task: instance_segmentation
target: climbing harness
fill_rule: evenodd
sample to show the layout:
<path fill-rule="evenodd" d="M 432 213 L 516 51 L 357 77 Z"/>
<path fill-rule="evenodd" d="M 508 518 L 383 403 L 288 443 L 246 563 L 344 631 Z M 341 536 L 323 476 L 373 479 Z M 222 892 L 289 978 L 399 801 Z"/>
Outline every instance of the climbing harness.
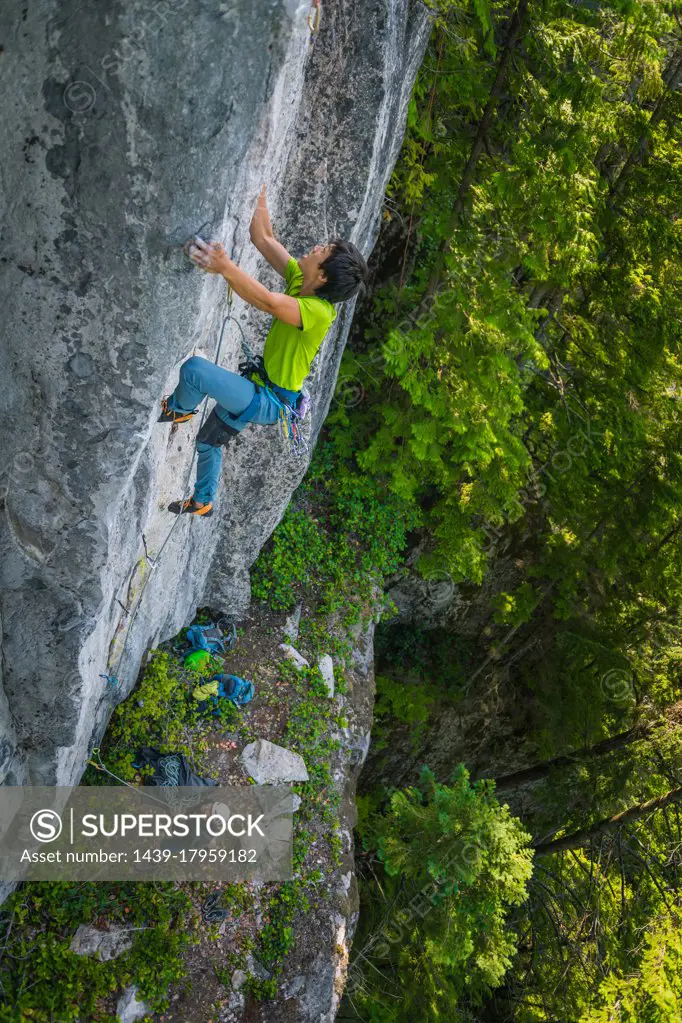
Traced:
<path fill-rule="evenodd" d="M 265 368 L 263 357 L 255 355 L 245 338 L 242 339 L 242 348 L 245 359 L 238 367 L 240 374 L 251 380 L 259 391 L 263 391 L 278 409 L 280 425 L 284 439 L 288 442 L 290 452 L 300 459 L 310 450 L 308 444 L 302 433 L 300 424 L 312 405 L 309 392 L 302 390 L 293 400 L 287 401 L 282 394 L 277 392 L 283 390 L 271 381 Z"/>
<path fill-rule="evenodd" d="M 321 4 L 320 0 L 313 0 L 311 9 L 307 19 L 308 26 L 313 35 L 317 35 L 319 31 L 321 20 Z"/>

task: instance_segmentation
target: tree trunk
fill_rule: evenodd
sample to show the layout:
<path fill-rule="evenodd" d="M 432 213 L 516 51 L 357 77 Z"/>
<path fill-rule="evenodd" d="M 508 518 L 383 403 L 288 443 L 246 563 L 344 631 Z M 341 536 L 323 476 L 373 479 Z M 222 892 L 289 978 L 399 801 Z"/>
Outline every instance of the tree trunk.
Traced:
<path fill-rule="evenodd" d="M 525 784 L 545 779 L 556 769 L 574 766 L 582 760 L 600 757 L 622 748 L 642 739 L 650 737 L 655 731 L 663 726 L 665 722 L 658 722 L 648 726 L 639 725 L 588 746 L 505 775 L 495 780 L 496 792 L 512 789 Z"/>
<path fill-rule="evenodd" d="M 635 805 L 620 813 L 604 819 L 587 828 L 581 829 L 563 837 L 545 842 L 539 842 L 533 846 L 536 852 L 542 854 L 580 848 L 597 838 L 614 831 L 627 824 L 674 803 L 682 801 L 682 785 L 660 796 L 639 804 Z"/>

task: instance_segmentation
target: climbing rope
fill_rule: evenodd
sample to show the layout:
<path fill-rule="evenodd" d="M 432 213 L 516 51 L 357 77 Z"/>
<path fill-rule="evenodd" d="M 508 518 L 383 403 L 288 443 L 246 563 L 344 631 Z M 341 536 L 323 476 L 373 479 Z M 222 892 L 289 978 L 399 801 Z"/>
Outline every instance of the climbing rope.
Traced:
<path fill-rule="evenodd" d="M 102 761 L 99 747 L 94 747 L 87 762 L 98 771 L 106 774 L 125 786 L 130 788 L 138 794 L 143 793 L 143 799 L 157 802 L 167 810 L 170 805 L 176 808 L 184 808 L 196 805 L 198 797 L 196 792 L 183 798 L 179 798 L 179 792 L 165 799 L 160 799 L 149 792 L 150 786 L 146 786 L 142 789 L 138 786 L 130 783 L 121 778 L 109 769 Z M 166 776 L 165 788 L 179 787 L 180 773 L 180 761 L 175 755 L 169 755 L 159 760 L 159 765 L 163 765 Z M 97 761 L 91 758 L 97 756 Z"/>
<path fill-rule="evenodd" d="M 94 767 L 98 772 L 105 773 L 117 781 L 139 793 L 140 791 L 139 787 L 131 784 L 115 774 L 102 762 L 100 752 L 100 747 L 94 747 L 88 760 L 87 763 Z M 168 803 L 166 801 L 150 795 L 145 788 L 145 797 L 159 803 L 167 809 Z M 97 756 L 97 762 L 91 758 Z"/>
<path fill-rule="evenodd" d="M 118 663 L 122 663 L 127 648 L 133 625 L 142 601 L 143 596 L 154 569 L 158 564 L 164 551 L 172 536 L 181 516 L 177 515 L 159 551 L 153 559 L 149 555 L 145 536 L 142 537 L 146 560 L 151 566 L 152 572 L 144 581 L 136 603 L 132 611 L 124 606 L 120 600 L 116 599 L 126 613 L 127 619 L 126 634 Z M 233 289 L 228 285 L 227 311 L 222 323 L 214 363 L 217 364 L 220 356 L 226 326 L 232 315 Z M 115 702 L 121 683 L 120 679 L 114 674 L 100 673 L 99 677 L 106 681 L 109 692 Z M 181 505 L 187 499 L 191 485 L 193 468 L 197 452 L 195 444 L 185 484 Z M 206 401 L 205 398 L 199 428 L 201 430 L 206 414 Z M 243 341 L 245 341 L 244 332 L 239 321 L 235 320 L 241 331 Z M 201 230 L 211 222 L 207 222 L 199 229 Z M 107 770 L 102 766 L 101 770 Z"/>

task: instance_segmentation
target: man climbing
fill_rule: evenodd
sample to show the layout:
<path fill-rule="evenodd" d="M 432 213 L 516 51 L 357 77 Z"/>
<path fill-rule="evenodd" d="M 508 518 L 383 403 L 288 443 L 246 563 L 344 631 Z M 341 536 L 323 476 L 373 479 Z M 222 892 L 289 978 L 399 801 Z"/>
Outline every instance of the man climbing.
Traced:
<path fill-rule="evenodd" d="M 221 274 L 235 293 L 250 305 L 273 316 L 259 371 L 266 386 L 255 385 L 251 380 L 196 355 L 186 360 L 180 368 L 179 382 L 173 394 L 163 400 L 159 422 L 186 423 L 199 411 L 197 407 L 206 394 L 218 402 L 197 436 L 198 465 L 194 494 L 189 500 L 172 502 L 167 509 L 175 514 L 212 515 L 222 460 L 222 447 L 248 423 L 273 424 L 296 408 L 313 360 L 336 314 L 335 304 L 352 298 L 368 275 L 367 264 L 354 244 L 340 239 L 317 245 L 297 261 L 274 236 L 266 203 L 266 190 L 263 186 L 250 226 L 250 239 L 272 267 L 286 280 L 285 293 L 271 292 L 228 258 L 222 244 L 194 238 L 185 248 L 194 263 L 207 272 Z"/>

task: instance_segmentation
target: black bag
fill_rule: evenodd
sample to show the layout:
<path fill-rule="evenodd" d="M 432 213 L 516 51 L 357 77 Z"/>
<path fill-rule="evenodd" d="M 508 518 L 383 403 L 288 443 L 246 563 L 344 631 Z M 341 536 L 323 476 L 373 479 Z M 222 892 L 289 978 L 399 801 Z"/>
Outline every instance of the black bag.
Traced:
<path fill-rule="evenodd" d="M 223 446 L 227 447 L 232 437 L 238 435 L 240 431 L 231 427 L 218 417 L 214 408 L 206 421 L 198 433 L 196 440 L 203 443 L 213 446 Z"/>

